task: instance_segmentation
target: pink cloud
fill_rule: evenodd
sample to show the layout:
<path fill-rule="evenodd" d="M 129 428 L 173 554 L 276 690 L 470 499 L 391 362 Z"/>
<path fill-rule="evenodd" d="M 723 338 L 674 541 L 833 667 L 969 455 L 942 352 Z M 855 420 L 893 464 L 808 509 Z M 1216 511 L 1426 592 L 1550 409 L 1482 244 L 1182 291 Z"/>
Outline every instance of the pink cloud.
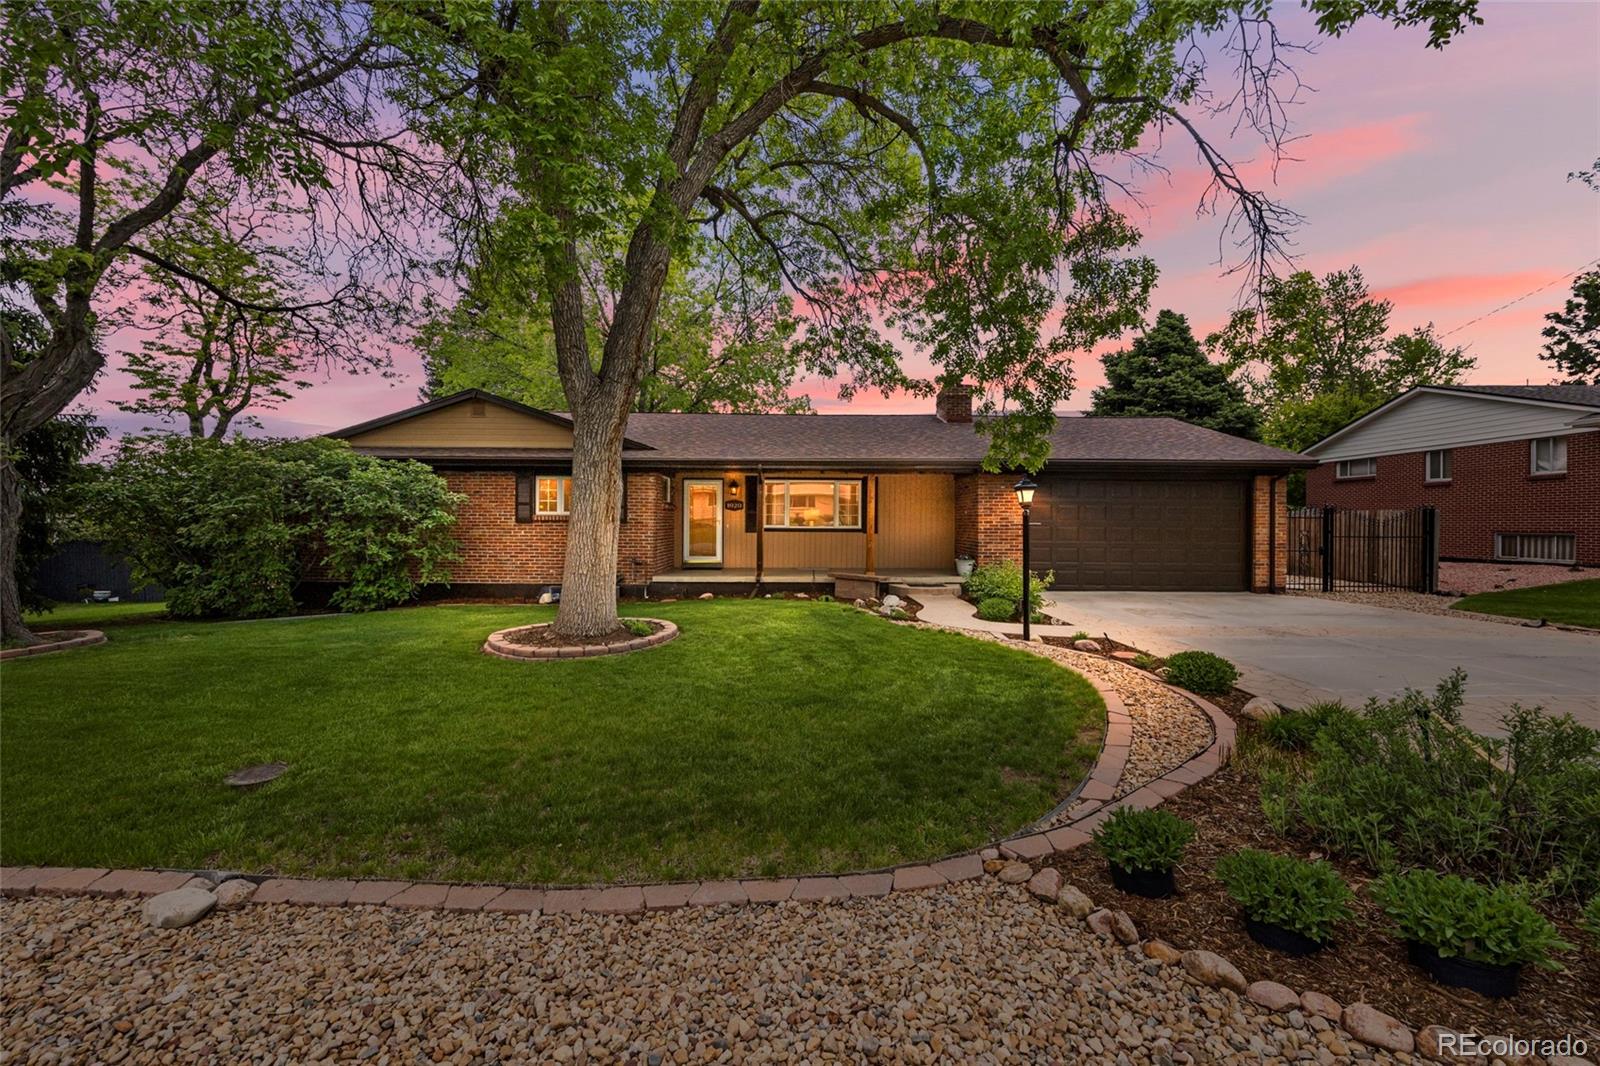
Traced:
<path fill-rule="evenodd" d="M 1524 294 L 1561 276 L 1562 272 L 1552 270 L 1491 274 L 1464 274 L 1435 276 L 1398 284 L 1375 290 L 1374 296 L 1392 301 L 1399 307 L 1439 307 L 1480 306 L 1511 299 Z"/>

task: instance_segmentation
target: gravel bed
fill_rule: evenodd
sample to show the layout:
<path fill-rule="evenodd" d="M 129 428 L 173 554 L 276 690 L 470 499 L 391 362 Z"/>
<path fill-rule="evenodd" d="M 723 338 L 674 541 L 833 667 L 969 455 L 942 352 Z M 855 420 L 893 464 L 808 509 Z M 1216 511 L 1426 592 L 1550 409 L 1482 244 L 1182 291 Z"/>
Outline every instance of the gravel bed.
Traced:
<path fill-rule="evenodd" d="M 1060 909 L 1029 898 L 1024 889 L 988 879 L 946 889 L 841 903 L 682 910 L 631 917 L 580 915 L 524 916 L 258 905 L 215 913 L 192 928 L 162 932 L 143 925 L 136 901 L 35 897 L 0 903 L 0 1049 L 6 1062 L 399 1062 L 612 1061 L 647 1063 L 870 1061 L 1092 1062 L 1109 1064 L 1400 1061 L 1349 1041 L 1337 1058 L 1303 1016 L 1270 1014 L 1231 992 L 1197 985 L 1182 973 L 1097 935 Z"/>

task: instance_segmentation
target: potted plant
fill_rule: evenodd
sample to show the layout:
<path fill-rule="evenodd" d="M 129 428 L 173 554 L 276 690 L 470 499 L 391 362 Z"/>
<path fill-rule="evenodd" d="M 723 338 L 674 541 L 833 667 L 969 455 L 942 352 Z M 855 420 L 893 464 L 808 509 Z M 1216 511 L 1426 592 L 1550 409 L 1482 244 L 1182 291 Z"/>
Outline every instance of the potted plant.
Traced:
<path fill-rule="evenodd" d="M 1163 898 L 1175 892 L 1173 870 L 1196 831 L 1192 824 L 1166 811 L 1125 808 L 1116 809 L 1094 832 L 1095 844 L 1108 863 L 1111 881 L 1119 890 L 1151 898 Z"/>
<path fill-rule="evenodd" d="M 1335 869 L 1325 862 L 1309 862 L 1256 849 L 1244 849 L 1219 859 L 1213 871 L 1243 910 L 1245 927 L 1250 936 L 1265 947 L 1292 955 L 1309 955 L 1330 943 L 1334 925 L 1353 916 L 1349 903 L 1353 894 Z"/>
<path fill-rule="evenodd" d="M 1529 964 L 1560 970 L 1552 953 L 1572 947 L 1561 939 L 1555 927 L 1532 907 L 1522 892 L 1503 886 L 1488 886 L 1453 875 L 1443 875 L 1427 870 L 1388 874 L 1373 883 L 1372 895 L 1406 940 L 1409 958 L 1441 984 L 1469 989 L 1492 998 L 1502 998 L 1516 993 L 1522 967 Z"/>

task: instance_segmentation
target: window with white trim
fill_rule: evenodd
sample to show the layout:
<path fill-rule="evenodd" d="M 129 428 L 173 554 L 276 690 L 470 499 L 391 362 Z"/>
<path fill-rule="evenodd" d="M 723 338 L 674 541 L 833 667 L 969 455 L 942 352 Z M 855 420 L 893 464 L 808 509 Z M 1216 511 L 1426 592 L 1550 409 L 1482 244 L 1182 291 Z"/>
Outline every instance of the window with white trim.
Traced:
<path fill-rule="evenodd" d="M 569 513 L 572 491 L 572 477 L 566 477 L 541 475 L 536 480 L 536 513 L 540 515 L 565 515 Z"/>
<path fill-rule="evenodd" d="M 1567 443 L 1565 437 L 1550 437 L 1530 440 L 1530 469 L 1532 474 L 1543 474 L 1564 473 L 1567 469 Z"/>
<path fill-rule="evenodd" d="M 861 529 L 861 480 L 778 480 L 766 479 L 761 482 L 764 525 L 769 528 Z"/>
<path fill-rule="evenodd" d="M 1495 534 L 1495 557 L 1500 560 L 1576 564 L 1576 536 L 1571 534 Z"/>
<path fill-rule="evenodd" d="M 1336 479 L 1342 479 L 1374 477 L 1377 471 L 1375 458 L 1343 460 L 1336 463 Z"/>
<path fill-rule="evenodd" d="M 1450 449 L 1427 451 L 1425 458 L 1425 480 L 1430 483 L 1447 482 L 1452 480 L 1452 454 Z"/>

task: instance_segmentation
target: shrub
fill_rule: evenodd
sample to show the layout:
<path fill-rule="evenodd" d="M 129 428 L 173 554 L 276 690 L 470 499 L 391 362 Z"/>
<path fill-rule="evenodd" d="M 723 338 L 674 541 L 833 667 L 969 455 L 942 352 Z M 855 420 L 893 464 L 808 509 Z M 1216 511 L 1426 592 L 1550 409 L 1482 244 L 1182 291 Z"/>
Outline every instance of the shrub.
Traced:
<path fill-rule="evenodd" d="M 1018 608 L 1018 602 L 996 597 L 980 600 L 977 607 L 977 616 L 981 619 L 989 621 L 1009 621 L 1015 619 Z"/>
<path fill-rule="evenodd" d="M 1458 669 L 1429 696 L 1411 690 L 1393 701 L 1371 701 L 1359 712 L 1323 711 L 1312 743 L 1313 757 L 1304 777 L 1273 798 L 1288 800 L 1287 819 L 1331 851 L 1361 858 L 1379 873 L 1401 863 L 1500 882 L 1538 880 L 1557 893 L 1586 896 L 1600 887 L 1600 815 L 1600 732 L 1580 725 L 1569 716 L 1548 716 L 1538 709 L 1515 708 L 1501 719 L 1504 737 L 1481 736 L 1459 725 L 1464 675 Z"/>
<path fill-rule="evenodd" d="M 1308 862 L 1255 849 L 1244 849 L 1218 859 L 1213 872 L 1250 918 L 1298 933 L 1319 943 L 1328 943 L 1335 923 L 1351 918 L 1351 891 L 1335 869 L 1325 862 Z"/>
<path fill-rule="evenodd" d="M 1583 910 L 1580 922 L 1584 929 L 1594 941 L 1596 946 L 1600 948 L 1600 893 L 1597 893 L 1589 899 Z"/>
<path fill-rule="evenodd" d="M 981 605 L 985 600 L 1002 599 L 1011 605 L 1006 619 L 987 619 L 992 620 L 1016 619 L 1020 616 L 1022 592 L 1021 567 L 1015 562 L 1003 561 L 977 567 L 963 584 L 963 592 L 968 600 Z M 1036 571 L 1030 574 L 1030 602 L 1035 608 L 1035 621 L 1043 616 L 1036 611 L 1054 577 L 1053 572 L 1047 572 L 1041 577 Z"/>
<path fill-rule="evenodd" d="M 1192 824 L 1167 811 L 1119 808 L 1094 831 L 1094 840 L 1099 850 L 1109 863 L 1129 872 L 1159 872 L 1172 869 L 1181 859 L 1184 849 L 1194 836 L 1196 830 Z"/>
<path fill-rule="evenodd" d="M 129 559 L 137 583 L 166 585 L 168 612 L 177 617 L 261 617 L 293 611 L 295 586 L 310 573 L 340 584 L 331 602 L 343 610 L 369 610 L 410 599 L 419 583 L 445 580 L 456 548 L 452 530 L 460 497 L 448 491 L 445 481 L 423 465 L 368 458 L 333 440 L 286 441 L 237 439 L 225 442 L 166 436 L 125 440 L 110 471 L 88 502 L 89 519 L 103 531 L 113 550 Z"/>
<path fill-rule="evenodd" d="M 1167 680 L 1174 685 L 1202 695 L 1220 695 L 1228 693 L 1232 688 L 1239 675 L 1232 663 L 1221 657 L 1205 651 L 1183 651 L 1168 657 L 1166 663 L 1168 671 Z"/>
<path fill-rule="evenodd" d="M 621 619 L 621 626 L 636 637 L 650 636 L 654 631 L 652 625 L 643 619 Z"/>
<path fill-rule="evenodd" d="M 1161 666 L 1161 659 L 1143 652 L 1136 654 L 1132 661 L 1134 665 L 1142 669 L 1153 672 Z"/>
<path fill-rule="evenodd" d="M 1570 948 L 1553 925 L 1533 908 L 1522 892 L 1503 886 L 1487 886 L 1453 875 L 1440 874 L 1430 870 L 1414 870 L 1403 874 L 1391 873 L 1372 883 L 1371 894 L 1405 939 L 1434 947 L 1442 957 L 1460 957 L 1490 965 L 1529 964 L 1556 970 L 1562 968 L 1552 957 L 1554 952 Z"/>
<path fill-rule="evenodd" d="M 1262 724 L 1263 737 L 1274 747 L 1286 751 L 1309 751 L 1318 736 L 1341 716 L 1348 717 L 1352 713 L 1340 703 L 1330 702 L 1284 712 L 1266 719 Z"/>

